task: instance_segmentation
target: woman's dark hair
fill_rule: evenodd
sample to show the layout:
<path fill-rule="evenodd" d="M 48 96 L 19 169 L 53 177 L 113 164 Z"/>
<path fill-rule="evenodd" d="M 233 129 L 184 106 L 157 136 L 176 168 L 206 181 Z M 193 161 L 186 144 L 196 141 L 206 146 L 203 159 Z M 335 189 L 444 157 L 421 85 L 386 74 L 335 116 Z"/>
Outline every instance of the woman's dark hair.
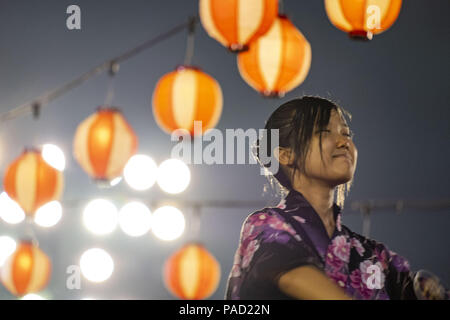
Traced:
<path fill-rule="evenodd" d="M 330 117 L 333 110 L 337 111 L 344 120 L 346 116 L 351 121 L 351 114 L 341 107 L 326 99 L 317 97 L 305 96 L 304 97 L 291 100 L 283 104 L 274 111 L 266 122 L 264 133 L 256 142 L 255 149 L 255 155 L 260 164 L 265 167 L 266 174 L 272 187 L 274 186 L 274 178 L 277 185 L 282 192 L 288 192 L 292 187 L 291 182 L 297 170 L 305 173 L 305 160 L 310 147 L 311 140 L 314 134 L 314 128 L 320 131 L 325 129 L 329 123 Z M 294 164 L 289 166 L 293 169 L 291 177 L 287 177 L 281 165 L 275 174 L 266 168 L 272 167 L 270 161 L 277 161 L 273 154 L 274 147 L 271 138 L 270 129 L 278 129 L 279 141 L 278 147 L 292 148 L 294 155 Z M 343 207 L 345 195 L 349 190 L 353 180 L 337 187 L 337 204 Z M 319 139 L 320 153 L 322 160 L 322 132 L 319 132 Z M 262 154 L 272 159 L 267 163 L 263 163 L 261 158 Z"/>

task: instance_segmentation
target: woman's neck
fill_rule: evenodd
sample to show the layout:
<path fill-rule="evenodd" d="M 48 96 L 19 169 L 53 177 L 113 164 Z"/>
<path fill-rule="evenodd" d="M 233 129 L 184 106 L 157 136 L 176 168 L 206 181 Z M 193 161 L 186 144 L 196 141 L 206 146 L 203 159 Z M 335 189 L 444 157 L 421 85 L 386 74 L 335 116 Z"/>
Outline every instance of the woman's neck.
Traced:
<path fill-rule="evenodd" d="M 334 218 L 333 205 L 334 189 L 322 184 L 313 182 L 303 176 L 300 178 L 301 184 L 298 183 L 294 184 L 293 188 L 302 194 L 311 205 L 320 217 L 324 224 L 327 230 L 334 229 Z"/>

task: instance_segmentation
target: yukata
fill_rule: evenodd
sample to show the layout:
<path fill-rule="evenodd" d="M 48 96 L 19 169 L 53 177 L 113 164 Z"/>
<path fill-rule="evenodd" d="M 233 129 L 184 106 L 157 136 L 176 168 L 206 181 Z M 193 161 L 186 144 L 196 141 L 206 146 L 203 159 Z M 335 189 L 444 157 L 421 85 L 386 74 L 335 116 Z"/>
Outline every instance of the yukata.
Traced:
<path fill-rule="evenodd" d="M 314 209 L 301 193 L 295 190 L 290 190 L 287 196 L 275 207 L 261 209 L 249 215 L 242 226 L 239 245 L 234 258 L 234 262 L 228 279 L 225 299 L 243 299 L 262 300 L 293 299 L 278 288 L 278 280 L 283 273 L 300 266 L 311 265 L 321 270 L 350 296 L 355 299 L 416 299 L 413 286 L 413 275 L 406 260 L 380 243 L 353 232 L 341 223 L 341 208 L 334 202 L 333 207 L 335 226 L 334 234 L 330 238 L 321 219 Z"/>

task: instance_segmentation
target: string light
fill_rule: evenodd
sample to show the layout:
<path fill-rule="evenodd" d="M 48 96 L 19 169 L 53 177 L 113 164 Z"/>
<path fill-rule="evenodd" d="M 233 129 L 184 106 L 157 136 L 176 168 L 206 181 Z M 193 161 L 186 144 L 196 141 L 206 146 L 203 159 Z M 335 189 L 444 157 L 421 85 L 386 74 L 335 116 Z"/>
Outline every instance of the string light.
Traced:
<path fill-rule="evenodd" d="M 80 268 L 83 275 L 89 281 L 98 283 L 103 282 L 110 278 L 113 272 L 114 268 L 114 264 L 113 260 L 109 254 L 105 250 L 98 248 L 93 248 L 88 250 L 83 253 L 80 259 Z"/>
<path fill-rule="evenodd" d="M 64 171 L 66 162 L 64 153 L 63 152 L 59 147 L 53 144 L 44 144 L 42 148 L 42 156 L 45 161 L 51 166 L 60 171 Z"/>
<path fill-rule="evenodd" d="M 187 165 L 182 161 L 178 159 L 168 159 L 161 163 L 158 169 L 158 176 L 157 181 L 162 190 L 168 193 L 175 194 L 183 192 L 189 185 L 191 176 L 190 171 Z"/>
<path fill-rule="evenodd" d="M 4 263 L 9 256 L 14 252 L 17 246 L 16 241 L 12 238 L 8 236 L 0 236 L 0 269 Z"/>
<path fill-rule="evenodd" d="M 25 219 L 25 214 L 21 207 L 4 192 L 3 191 L 0 195 L 0 216 L 6 223 L 13 224 L 17 224 L 21 222 Z"/>
<path fill-rule="evenodd" d="M 104 235 L 112 232 L 116 228 L 118 221 L 118 214 L 117 209 L 114 204 L 107 200 L 101 199 L 97 199 L 90 202 L 85 208 L 83 214 L 83 221 L 86 228 L 95 234 Z"/>
<path fill-rule="evenodd" d="M 124 169 L 124 177 L 129 186 L 136 190 L 143 191 L 148 189 L 152 187 L 156 180 L 158 167 L 154 160 L 150 157 L 145 155 L 133 155 L 127 163 Z"/>
<path fill-rule="evenodd" d="M 57 224 L 60 220 L 62 216 L 62 207 L 59 201 L 53 201 L 44 205 L 37 210 L 34 217 L 34 222 L 40 226 L 45 227 L 51 227 Z"/>
<path fill-rule="evenodd" d="M 133 201 L 123 206 L 119 213 L 119 225 L 124 232 L 128 235 L 134 237 L 138 237 L 143 235 L 149 231 L 151 227 L 152 221 L 152 216 L 150 211 L 143 203 Z"/>
<path fill-rule="evenodd" d="M 155 236 L 162 240 L 169 241 L 175 240 L 181 236 L 184 231 L 185 227 L 185 219 L 183 213 L 178 209 L 174 207 L 170 206 L 164 206 L 159 208 L 154 212 L 152 220 L 152 230 Z"/>

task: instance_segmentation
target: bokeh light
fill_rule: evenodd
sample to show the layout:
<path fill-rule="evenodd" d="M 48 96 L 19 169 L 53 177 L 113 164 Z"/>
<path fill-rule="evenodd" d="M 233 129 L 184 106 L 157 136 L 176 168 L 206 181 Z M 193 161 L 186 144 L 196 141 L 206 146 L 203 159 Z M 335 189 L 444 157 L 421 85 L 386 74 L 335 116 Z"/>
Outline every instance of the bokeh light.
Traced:
<path fill-rule="evenodd" d="M 8 236 L 0 236 L 0 267 L 2 267 L 2 266 L 8 258 L 16 249 L 17 245 L 16 241 L 12 238 Z"/>
<path fill-rule="evenodd" d="M 51 166 L 60 171 L 64 171 L 66 162 L 64 153 L 63 152 L 59 147 L 53 144 L 44 144 L 42 148 L 42 156 L 45 161 Z"/>
<path fill-rule="evenodd" d="M 118 213 L 117 209 L 114 204 L 107 200 L 101 199 L 97 199 L 90 202 L 85 208 L 83 214 L 83 221 L 86 228 L 95 234 L 102 235 L 110 233 L 116 228 L 118 221 Z"/>
<path fill-rule="evenodd" d="M 144 155 L 133 155 L 127 163 L 124 169 L 124 176 L 125 180 L 131 188 L 141 191 L 146 190 L 153 186 L 156 180 L 158 168 L 157 165 L 151 157 Z"/>
<path fill-rule="evenodd" d="M 62 216 L 62 205 L 57 201 L 52 201 L 40 207 L 36 212 L 34 218 L 35 223 L 43 227 L 51 227 L 57 224 L 60 220 Z"/>
<path fill-rule="evenodd" d="M 182 161 L 178 159 L 168 159 L 161 163 L 158 169 L 158 173 L 157 182 L 161 189 L 166 192 L 171 194 L 175 194 L 183 192 L 189 185 L 191 176 L 190 171 L 187 165 Z"/>
<path fill-rule="evenodd" d="M 122 177 L 120 176 L 115 178 L 109 182 L 110 187 L 113 187 L 117 185 L 122 181 Z"/>
<path fill-rule="evenodd" d="M 164 206 L 159 208 L 153 213 L 152 220 L 152 230 L 155 236 L 162 240 L 169 241 L 174 240 L 181 236 L 184 231 L 185 227 L 185 219 L 183 213 L 178 209 L 174 207 L 170 206 Z"/>
<path fill-rule="evenodd" d="M 149 231 L 151 227 L 152 221 L 152 216 L 150 210 L 143 203 L 139 202 L 130 202 L 123 206 L 119 213 L 119 225 L 126 234 L 134 237 L 138 237 L 143 235 Z"/>
<path fill-rule="evenodd" d="M 109 254 L 105 250 L 98 248 L 93 248 L 88 250 L 83 253 L 80 259 L 80 265 L 81 271 L 84 277 L 90 281 L 98 283 L 105 281 L 111 276 L 114 269 L 114 264 L 113 260 Z"/>
<path fill-rule="evenodd" d="M 33 294 L 34 293 L 30 294 L 27 294 L 22 297 L 21 300 L 48 300 L 43 297 L 37 294 Z"/>
<path fill-rule="evenodd" d="M 20 205 L 10 198 L 5 192 L 0 193 L 0 217 L 6 222 L 10 224 L 17 224 L 21 222 L 25 219 L 25 214 Z"/>

